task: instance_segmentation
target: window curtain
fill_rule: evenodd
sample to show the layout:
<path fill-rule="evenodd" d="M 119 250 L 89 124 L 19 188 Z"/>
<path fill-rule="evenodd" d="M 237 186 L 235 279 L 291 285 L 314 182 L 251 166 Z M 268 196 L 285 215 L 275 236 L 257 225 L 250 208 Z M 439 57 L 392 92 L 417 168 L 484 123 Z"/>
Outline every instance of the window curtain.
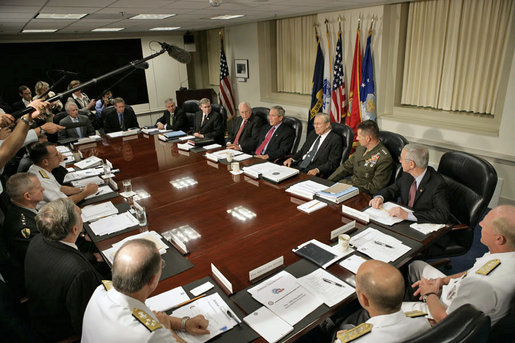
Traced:
<path fill-rule="evenodd" d="M 413 2 L 409 6 L 401 104 L 420 106 L 452 111 L 462 111 L 491 114 L 495 114 L 496 97 L 507 47 L 513 0 L 438 0 Z"/>
<path fill-rule="evenodd" d="M 316 20 L 316 15 L 291 18 L 276 20 L 276 32 L 277 38 L 276 42 L 277 60 L 277 91 L 284 92 L 306 94 L 311 94 L 313 72 L 316 54 L 316 41 L 314 27 Z"/>

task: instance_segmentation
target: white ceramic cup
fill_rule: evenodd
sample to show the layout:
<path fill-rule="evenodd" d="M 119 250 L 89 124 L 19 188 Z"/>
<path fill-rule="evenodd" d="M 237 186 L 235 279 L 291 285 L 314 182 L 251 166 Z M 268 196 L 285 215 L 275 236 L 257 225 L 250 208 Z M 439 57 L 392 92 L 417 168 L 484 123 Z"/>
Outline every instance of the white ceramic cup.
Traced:
<path fill-rule="evenodd" d="M 238 162 L 233 162 L 232 164 L 231 162 L 231 167 L 232 171 L 236 173 L 240 171 L 240 166 Z"/>
<path fill-rule="evenodd" d="M 338 245 L 340 248 L 340 249 L 344 251 L 348 249 L 349 248 L 350 236 L 347 234 L 342 234 L 338 236 Z"/>

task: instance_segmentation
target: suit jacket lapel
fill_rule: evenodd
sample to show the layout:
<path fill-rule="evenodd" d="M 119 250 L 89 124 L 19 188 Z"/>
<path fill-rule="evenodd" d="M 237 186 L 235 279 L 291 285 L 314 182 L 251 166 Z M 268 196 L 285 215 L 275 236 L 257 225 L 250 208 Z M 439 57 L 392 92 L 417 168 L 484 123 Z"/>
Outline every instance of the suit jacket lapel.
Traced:
<path fill-rule="evenodd" d="M 416 203 L 419 198 L 425 190 L 425 188 L 431 177 L 431 172 L 428 167 L 424 176 L 420 183 L 419 188 L 418 186 L 417 190 L 414 203 Z"/>
<path fill-rule="evenodd" d="M 329 133 L 327 136 L 319 147 L 314 157 L 311 162 L 313 162 L 320 156 L 319 152 L 321 153 L 326 147 L 329 143 L 330 137 Z"/>

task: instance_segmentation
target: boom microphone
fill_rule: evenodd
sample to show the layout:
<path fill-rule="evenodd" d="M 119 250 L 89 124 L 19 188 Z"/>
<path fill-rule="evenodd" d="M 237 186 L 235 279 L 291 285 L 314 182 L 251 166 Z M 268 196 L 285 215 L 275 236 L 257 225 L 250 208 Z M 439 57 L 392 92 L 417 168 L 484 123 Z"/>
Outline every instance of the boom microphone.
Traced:
<path fill-rule="evenodd" d="M 162 48 L 166 50 L 169 56 L 173 58 L 179 62 L 185 64 L 189 63 L 191 61 L 191 57 L 190 53 L 183 49 L 173 45 L 163 42 L 159 42 Z"/>
<path fill-rule="evenodd" d="M 55 71 L 54 69 L 54 71 L 63 75 L 72 76 L 70 77 L 78 76 L 78 73 L 69 71 L 61 70 L 56 69 Z"/>

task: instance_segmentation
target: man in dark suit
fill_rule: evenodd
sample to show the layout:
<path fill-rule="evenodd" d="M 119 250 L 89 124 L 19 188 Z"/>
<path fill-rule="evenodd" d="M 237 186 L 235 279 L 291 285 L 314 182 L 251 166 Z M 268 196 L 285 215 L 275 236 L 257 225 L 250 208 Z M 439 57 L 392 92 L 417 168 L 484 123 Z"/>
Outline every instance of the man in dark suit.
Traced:
<path fill-rule="evenodd" d="M 66 130 L 60 131 L 58 135 L 59 140 L 63 139 L 72 138 L 82 138 L 90 136 L 95 134 L 95 130 L 91 122 L 87 116 L 80 114 L 77 105 L 73 102 L 67 102 L 65 105 L 65 111 L 67 112 L 68 116 L 60 120 L 59 125 L 66 127 Z M 73 127 L 76 125 L 80 125 L 81 126 Z"/>
<path fill-rule="evenodd" d="M 261 118 L 252 114 L 252 110 L 250 104 L 246 102 L 241 102 L 238 107 L 241 116 L 234 119 L 234 124 L 229 133 L 229 141 L 227 144 L 227 148 L 242 151 L 248 154 L 253 154 L 257 146 L 260 130 L 263 124 Z"/>
<path fill-rule="evenodd" d="M 29 314 L 33 328 L 46 341 L 78 340 L 81 333 L 83 315 L 88 302 L 95 289 L 101 282 L 101 276 L 78 249 L 75 243 L 82 230 L 83 224 L 79 209 L 71 199 L 66 198 L 54 201 L 43 206 L 36 216 L 36 221 L 40 234 L 32 239 L 27 251 L 25 261 L 25 282 L 29 303 Z"/>
<path fill-rule="evenodd" d="M 452 222 L 449 203 L 446 191 L 446 183 L 442 176 L 435 171 L 432 167 L 428 167 L 429 154 L 426 148 L 417 144 L 407 144 L 403 149 L 400 156 L 400 160 L 403 170 L 402 176 L 393 184 L 382 190 L 370 201 L 370 205 L 375 208 L 381 208 L 383 203 L 387 201 L 396 201 L 400 197 L 399 204 L 413 209 L 413 213 L 409 213 L 400 207 L 395 207 L 389 211 L 390 215 L 407 220 L 424 223 L 426 222 L 446 224 Z"/>
<path fill-rule="evenodd" d="M 314 120 L 314 130 L 310 133 L 301 149 L 290 158 L 283 162 L 288 168 L 290 165 L 310 175 L 324 177 L 328 176 L 338 167 L 342 157 L 343 142 L 341 136 L 331 131 L 331 125 L 329 115 L 322 113 L 318 113 Z"/>
<path fill-rule="evenodd" d="M 269 125 L 265 125 L 261 131 L 258 146 L 255 152 L 255 157 L 272 161 L 282 158 L 289 154 L 290 154 L 295 138 L 295 132 L 292 127 L 283 123 L 285 111 L 281 106 L 274 106 L 270 109 L 269 116 Z"/>
<path fill-rule="evenodd" d="M 181 130 L 187 133 L 188 129 L 188 123 L 187 119 L 186 114 L 182 109 L 176 107 L 176 105 L 173 99 L 170 98 L 165 100 L 166 109 L 161 117 L 156 121 L 156 125 L 159 130 L 163 130 L 163 129 L 176 131 Z"/>
<path fill-rule="evenodd" d="M 21 98 L 20 101 L 13 103 L 13 111 L 17 111 L 25 109 L 29 104 L 32 100 L 32 94 L 30 88 L 25 85 L 21 85 L 18 89 L 19 90 L 19 94 Z"/>
<path fill-rule="evenodd" d="M 210 138 L 214 139 L 217 144 L 225 145 L 224 132 L 224 120 L 225 120 L 221 114 L 213 110 L 212 109 L 210 99 L 204 98 L 200 100 L 199 104 L 201 111 L 197 112 L 195 116 L 194 131 L 194 136 L 198 138 Z"/>
<path fill-rule="evenodd" d="M 139 125 L 135 114 L 133 110 L 125 107 L 125 102 L 122 98 L 118 97 L 114 99 L 114 103 L 113 110 L 103 110 L 104 124 L 104 129 L 105 133 L 107 133 L 127 130 L 131 128 L 135 128 L 139 127 Z"/>

